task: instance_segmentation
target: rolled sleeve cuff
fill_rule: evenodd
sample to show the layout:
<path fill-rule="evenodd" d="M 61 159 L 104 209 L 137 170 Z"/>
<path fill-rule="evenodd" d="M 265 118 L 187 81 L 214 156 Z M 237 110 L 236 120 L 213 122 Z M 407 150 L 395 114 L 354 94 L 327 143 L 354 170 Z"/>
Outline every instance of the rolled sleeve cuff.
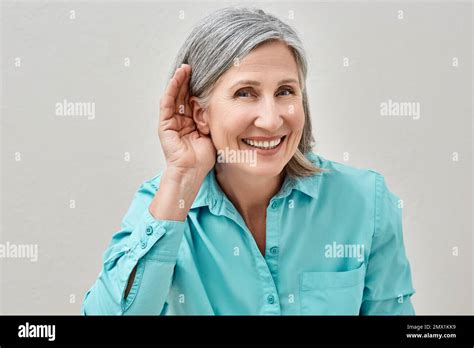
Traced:
<path fill-rule="evenodd" d="M 132 235 L 128 242 L 128 251 L 133 255 L 135 255 L 137 260 L 145 256 L 148 258 L 157 259 L 160 261 L 175 261 L 177 257 L 178 252 L 187 222 L 188 221 L 161 220 L 155 219 L 147 208 L 141 218 L 142 223 L 137 228 Z"/>
<path fill-rule="evenodd" d="M 411 301 L 411 295 L 400 296 L 400 297 L 391 299 L 383 300 L 379 300 L 375 301 L 367 300 L 363 302 L 360 313 L 362 315 L 415 315 L 414 308 Z"/>

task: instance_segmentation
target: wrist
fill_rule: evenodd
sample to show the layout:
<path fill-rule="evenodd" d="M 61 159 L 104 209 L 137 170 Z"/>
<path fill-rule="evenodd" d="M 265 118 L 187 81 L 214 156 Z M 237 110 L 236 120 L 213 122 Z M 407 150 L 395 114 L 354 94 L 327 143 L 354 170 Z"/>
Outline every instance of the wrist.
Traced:
<path fill-rule="evenodd" d="M 194 170 L 182 171 L 172 167 L 167 167 L 161 177 L 160 184 L 155 196 L 150 204 L 149 209 L 150 213 L 157 219 L 166 220 L 185 221 L 188 212 L 198 193 L 205 176 Z"/>
<path fill-rule="evenodd" d="M 207 173 L 202 173 L 199 169 L 193 168 L 180 168 L 169 166 L 164 170 L 162 177 L 165 181 L 171 182 L 180 186 L 189 188 L 191 187 L 195 187 L 199 188 L 206 177 Z"/>

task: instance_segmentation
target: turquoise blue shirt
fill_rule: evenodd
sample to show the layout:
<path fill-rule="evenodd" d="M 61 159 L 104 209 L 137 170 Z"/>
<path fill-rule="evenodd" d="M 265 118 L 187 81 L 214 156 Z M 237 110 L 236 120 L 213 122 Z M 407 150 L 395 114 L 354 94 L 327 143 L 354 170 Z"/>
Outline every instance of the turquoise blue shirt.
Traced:
<path fill-rule="evenodd" d="M 119 231 L 115 233 L 103 257 L 103 267 L 95 283 L 85 295 L 81 308 L 83 315 L 134 315 L 138 314 L 159 315 L 185 314 L 199 315 L 410 315 L 415 313 L 410 298 L 415 291 L 412 286 L 411 271 L 404 247 L 402 232 L 402 210 L 398 197 L 389 190 L 382 175 L 374 171 L 347 166 L 311 153 L 307 157 L 326 172 L 299 179 L 286 178 L 280 190 L 271 200 L 267 208 L 266 229 L 266 248 L 263 256 L 242 217 L 218 185 L 213 170 L 206 177 L 185 221 L 156 220 L 147 209 L 160 183 L 160 175 L 144 182 L 136 193 Z M 129 277 L 136 265 L 137 269 L 133 284 L 126 300 L 124 295 Z"/>

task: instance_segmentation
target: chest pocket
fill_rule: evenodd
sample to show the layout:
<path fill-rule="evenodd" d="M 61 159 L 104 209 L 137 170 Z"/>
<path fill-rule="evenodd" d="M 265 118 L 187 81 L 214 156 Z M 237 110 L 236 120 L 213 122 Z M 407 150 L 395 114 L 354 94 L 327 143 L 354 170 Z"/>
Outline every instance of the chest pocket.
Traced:
<path fill-rule="evenodd" d="M 361 306 L 364 287 L 365 267 L 363 263 L 359 268 L 352 270 L 341 272 L 303 272 L 300 274 L 299 285 L 300 295 L 301 313 L 308 315 L 359 315 L 359 311 Z"/>

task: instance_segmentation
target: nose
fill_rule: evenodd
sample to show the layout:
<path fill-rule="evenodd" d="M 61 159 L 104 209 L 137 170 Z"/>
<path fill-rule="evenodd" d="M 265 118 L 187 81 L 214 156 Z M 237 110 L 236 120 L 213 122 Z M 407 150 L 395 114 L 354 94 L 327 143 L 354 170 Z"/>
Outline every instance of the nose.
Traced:
<path fill-rule="evenodd" d="M 270 134 L 280 129 L 284 122 L 281 114 L 273 98 L 269 97 L 270 98 L 262 98 L 259 104 L 257 112 L 257 117 L 254 123 L 256 127 L 267 130 Z"/>

